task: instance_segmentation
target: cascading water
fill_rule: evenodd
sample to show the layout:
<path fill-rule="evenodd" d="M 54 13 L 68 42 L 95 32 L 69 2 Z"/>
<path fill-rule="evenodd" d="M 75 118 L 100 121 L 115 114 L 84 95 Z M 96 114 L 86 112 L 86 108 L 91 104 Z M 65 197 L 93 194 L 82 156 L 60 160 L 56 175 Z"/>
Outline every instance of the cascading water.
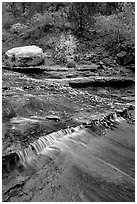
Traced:
<path fill-rule="evenodd" d="M 48 152 L 49 151 L 48 148 L 52 146 L 55 142 L 56 141 L 60 138 L 64 137 L 65 135 L 69 135 L 68 136 L 74 132 L 77 132 L 84 128 L 84 126 L 82 125 L 72 128 L 64 129 L 59 130 L 61 131 L 51 133 L 51 134 L 41 137 L 36 141 L 35 141 L 28 146 L 28 148 L 26 148 L 22 151 L 17 151 L 18 157 L 19 155 L 20 160 L 23 164 L 27 163 L 34 159 L 35 157 L 39 155 L 40 155 L 46 148 Z"/>
<path fill-rule="evenodd" d="M 25 157 L 23 153 L 23 151 L 17 151 L 17 155 L 19 156 L 20 162 L 21 160 L 24 164 L 25 162 Z"/>
<path fill-rule="evenodd" d="M 73 140 L 80 132 L 83 129 L 92 127 L 93 124 L 97 126 L 99 125 L 97 123 L 96 125 L 96 120 L 92 120 L 91 123 L 86 124 L 75 127 L 68 128 L 63 130 L 64 129 L 59 130 L 58 132 L 54 132 L 48 135 L 43 136 L 41 137 L 36 141 L 35 141 L 28 146 L 28 147 L 23 150 L 18 150 L 16 153 L 16 155 L 18 155 L 19 160 L 22 165 L 26 166 L 28 164 L 29 166 L 31 162 L 32 163 L 34 164 L 38 157 L 43 154 L 43 155 L 47 155 L 52 158 L 54 157 L 54 155 L 51 151 L 56 149 L 51 147 L 55 147 L 61 150 L 61 151 L 64 150 L 68 148 L 66 142 L 69 140 Z M 126 120 L 130 118 L 130 115 L 128 114 L 124 115 L 122 111 L 115 111 L 117 112 L 106 115 L 103 119 L 98 120 L 100 121 L 98 122 L 106 128 L 113 127 L 114 122 L 116 124 L 120 123 L 124 120 Z M 125 114 L 125 108 L 123 111 L 124 111 Z M 76 143 L 78 141 L 77 139 Z"/>

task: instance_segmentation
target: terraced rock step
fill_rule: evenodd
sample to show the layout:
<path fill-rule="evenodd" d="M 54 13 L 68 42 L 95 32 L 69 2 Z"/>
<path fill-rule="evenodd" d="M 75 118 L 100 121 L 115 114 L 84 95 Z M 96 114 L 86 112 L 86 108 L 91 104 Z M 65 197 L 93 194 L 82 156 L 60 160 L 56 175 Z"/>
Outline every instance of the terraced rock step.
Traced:
<path fill-rule="evenodd" d="M 73 79 L 69 81 L 69 85 L 73 88 L 79 88 L 92 86 L 90 87 L 103 87 L 101 86 L 106 87 L 127 87 L 131 85 L 135 84 L 135 80 L 133 78 L 129 77 L 86 77 L 88 78 L 84 77 L 86 78 Z"/>
<path fill-rule="evenodd" d="M 56 66 L 49 67 L 47 66 L 35 66 L 21 67 L 11 67 L 13 68 L 6 66 L 3 65 L 2 68 L 6 70 L 11 70 L 20 72 L 24 72 L 29 71 L 27 72 L 31 72 L 35 71 L 33 72 L 39 71 L 37 72 L 42 71 L 67 71 L 70 69 L 66 67 L 61 67 L 56 65 Z"/>
<path fill-rule="evenodd" d="M 3 69 L 11 70 L 16 71 L 23 71 L 25 72 L 26 70 L 30 71 L 30 72 L 34 70 L 45 71 L 67 71 L 71 70 L 71 71 L 75 70 L 80 71 L 84 71 L 96 69 L 100 66 L 94 63 L 90 63 L 90 65 L 86 65 L 78 66 L 80 65 L 76 66 L 78 67 L 72 68 L 71 69 L 64 66 L 64 67 L 58 65 L 46 66 L 47 65 L 36 66 L 20 67 L 10 67 L 3 65 L 2 66 Z"/>
<path fill-rule="evenodd" d="M 10 182 L 6 182 L 3 188 L 3 202 L 43 202 L 54 201 L 59 202 L 63 201 L 88 202 L 93 202 L 97 201 L 104 202 L 134 202 L 135 198 L 135 190 L 134 186 L 135 182 L 135 174 L 134 170 L 135 166 L 134 124 L 127 124 L 128 114 L 127 115 L 128 110 L 132 112 L 133 107 L 129 107 L 129 109 L 118 111 L 114 114 L 106 115 L 105 119 L 100 119 L 105 126 L 106 122 L 108 126 L 106 133 L 101 136 L 95 131 L 93 131 L 93 126 L 99 129 L 99 121 L 96 120 L 90 124 L 89 128 L 82 127 L 82 129 L 77 128 L 73 133 L 66 133 L 69 129 L 54 133 L 45 136 L 39 139 L 22 151 L 23 155 L 26 155 L 25 160 L 23 156 L 21 161 L 26 161 L 22 166 L 20 161 L 21 154 L 11 154 L 10 159 L 16 158 L 16 167 L 20 173 L 16 173 L 13 180 Z M 45 148 L 44 138 L 46 139 L 47 136 L 47 143 L 51 141 L 52 145 Z M 34 156 L 32 160 L 29 156 Z M 8 165 L 14 170 L 13 166 Z M 54 139 L 58 134 L 58 138 Z M 44 147 L 42 151 L 42 146 Z"/>
<path fill-rule="evenodd" d="M 21 164 L 22 168 L 23 167 L 30 164 L 33 159 L 36 159 L 37 156 L 47 149 L 50 151 L 49 147 L 50 148 L 53 146 L 59 148 L 60 148 L 60 146 L 57 141 L 65 137 L 71 137 L 73 134 L 75 138 L 76 133 L 82 130 L 83 129 L 87 128 L 93 131 L 93 132 L 97 132 L 98 136 L 100 134 L 105 134 L 105 130 L 106 128 L 110 128 L 112 129 L 122 122 L 124 120 L 125 120 L 129 123 L 135 123 L 134 118 L 131 113 L 131 111 L 135 109 L 135 107 L 131 105 L 129 107 L 125 108 L 122 110 L 117 110 L 116 112 L 107 114 L 102 118 L 94 118 L 93 120 L 85 122 L 79 126 L 75 127 L 70 127 L 70 128 L 51 133 L 51 134 L 40 137 L 37 141 L 35 141 L 28 146 L 28 147 L 23 150 L 18 150 L 7 155 L 4 155 L 2 159 L 3 173 L 7 173 L 15 169 L 19 169 Z"/>

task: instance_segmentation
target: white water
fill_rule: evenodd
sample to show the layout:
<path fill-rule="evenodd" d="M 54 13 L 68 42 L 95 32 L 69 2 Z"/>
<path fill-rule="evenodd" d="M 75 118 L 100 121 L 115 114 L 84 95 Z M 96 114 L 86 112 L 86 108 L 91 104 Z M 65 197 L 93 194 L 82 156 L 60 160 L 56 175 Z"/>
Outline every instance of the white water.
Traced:
<path fill-rule="evenodd" d="M 51 133 L 51 134 L 41 137 L 36 141 L 35 141 L 28 146 L 28 148 L 26 148 L 22 151 L 18 151 L 17 153 L 22 163 L 27 163 L 29 162 L 37 156 L 41 154 L 43 151 L 43 153 L 47 153 L 48 150 L 49 152 L 49 147 L 53 146 L 55 142 L 61 143 L 59 141 L 59 139 L 65 137 L 63 136 L 68 136 L 73 133 L 75 132 L 79 132 L 80 130 L 84 128 L 85 127 L 81 125 L 79 126 L 74 128 L 62 129 L 60 131 Z"/>
<path fill-rule="evenodd" d="M 49 154 L 46 152 L 49 152 L 51 147 L 55 145 L 57 147 L 61 149 L 62 145 L 63 145 L 63 150 L 64 148 L 65 142 L 68 137 L 71 141 L 71 136 L 75 137 L 81 130 L 85 128 L 83 125 L 80 125 L 80 126 L 68 128 L 69 129 L 61 129 L 60 131 L 51 133 L 51 134 L 41 137 L 36 141 L 35 141 L 28 146 L 28 148 L 26 148 L 22 151 L 18 151 L 17 153 L 22 163 L 28 163 L 37 156 L 41 154 L 41 153 L 45 154 Z M 116 121 L 117 122 L 121 123 L 125 119 L 118 116 L 116 115 L 118 114 L 114 113 L 109 116 L 109 121 L 112 123 Z M 106 121 L 104 119 L 104 125 Z"/>

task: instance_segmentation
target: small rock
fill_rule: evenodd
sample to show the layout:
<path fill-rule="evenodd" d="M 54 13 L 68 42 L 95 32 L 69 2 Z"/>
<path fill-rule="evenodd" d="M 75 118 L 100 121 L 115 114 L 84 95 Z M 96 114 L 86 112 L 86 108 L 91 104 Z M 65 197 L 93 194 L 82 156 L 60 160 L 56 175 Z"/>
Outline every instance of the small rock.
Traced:
<path fill-rule="evenodd" d="M 66 65 L 68 68 L 75 68 L 76 67 L 76 63 L 73 61 L 68 61 Z"/>
<path fill-rule="evenodd" d="M 121 51 L 121 52 L 117 54 L 118 59 L 119 58 L 122 58 L 126 56 L 126 52 L 125 51 Z"/>
<path fill-rule="evenodd" d="M 45 85 L 41 85 L 40 87 L 41 89 L 45 89 L 46 88 Z"/>
<path fill-rule="evenodd" d="M 50 120 L 60 121 L 60 118 L 58 116 L 52 115 L 47 115 L 46 118 Z"/>
<path fill-rule="evenodd" d="M 104 65 L 109 66 L 113 66 L 113 61 L 112 60 L 108 58 L 104 58 L 103 60 L 102 58 L 102 63 L 103 61 Z"/>
<path fill-rule="evenodd" d="M 126 54 L 128 54 L 124 51 L 121 51 L 121 52 L 117 54 L 117 63 L 121 65 L 124 65 L 125 64 L 124 60 L 125 62 Z"/>
<path fill-rule="evenodd" d="M 107 68 L 101 60 L 99 63 L 100 66 L 98 67 L 101 69 L 106 69 Z"/>
<path fill-rule="evenodd" d="M 34 87 L 32 86 L 24 86 L 24 90 L 34 90 Z"/>
<path fill-rule="evenodd" d="M 10 87 L 9 87 L 5 86 L 7 87 L 2 87 L 3 92 L 4 91 L 6 91 L 10 90 Z"/>

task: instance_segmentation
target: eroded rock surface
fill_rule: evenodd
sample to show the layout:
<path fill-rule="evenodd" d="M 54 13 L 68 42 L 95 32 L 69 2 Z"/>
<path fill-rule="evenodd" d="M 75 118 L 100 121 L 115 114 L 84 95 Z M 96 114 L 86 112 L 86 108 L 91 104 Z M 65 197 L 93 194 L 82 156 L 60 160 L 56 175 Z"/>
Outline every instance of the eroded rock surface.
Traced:
<path fill-rule="evenodd" d="M 134 85 L 134 77 L 108 77 L 100 76 L 100 72 L 96 66 L 97 76 L 83 77 L 77 73 L 85 74 L 84 67 L 77 67 L 77 70 L 64 68 L 64 71 L 57 67 L 50 69 L 50 73 L 45 72 L 40 74 L 30 73 L 22 73 L 5 70 L 3 70 L 3 201 L 12 202 L 45 202 L 49 201 L 56 202 L 61 202 L 102 201 L 133 202 L 135 198 L 134 172 L 135 168 L 135 147 L 134 143 L 135 137 L 135 128 L 134 124 L 135 120 L 134 111 L 135 103 L 134 98 L 135 94 Z M 43 149 L 38 154 L 39 150 L 31 157 L 27 157 L 27 162 L 22 163 L 20 151 L 24 155 L 35 152 L 37 146 L 38 150 L 41 143 Z M 44 148 L 43 137 L 47 139 L 45 140 L 48 147 Z M 96 86 L 89 85 L 90 81 L 95 82 Z M 94 68 L 87 66 L 87 72 Z M 76 84 L 81 84 L 81 88 L 76 88 Z M 112 86 L 113 83 L 117 84 L 119 82 L 119 86 Z M 82 86 L 86 82 L 89 86 Z M 117 118 L 113 114 L 117 112 Z M 70 75 L 75 77 L 66 78 Z M 102 83 L 107 85 L 102 87 Z M 81 126 L 82 123 L 82 128 L 76 128 Z M 55 75 L 56 79 L 52 76 Z"/>

